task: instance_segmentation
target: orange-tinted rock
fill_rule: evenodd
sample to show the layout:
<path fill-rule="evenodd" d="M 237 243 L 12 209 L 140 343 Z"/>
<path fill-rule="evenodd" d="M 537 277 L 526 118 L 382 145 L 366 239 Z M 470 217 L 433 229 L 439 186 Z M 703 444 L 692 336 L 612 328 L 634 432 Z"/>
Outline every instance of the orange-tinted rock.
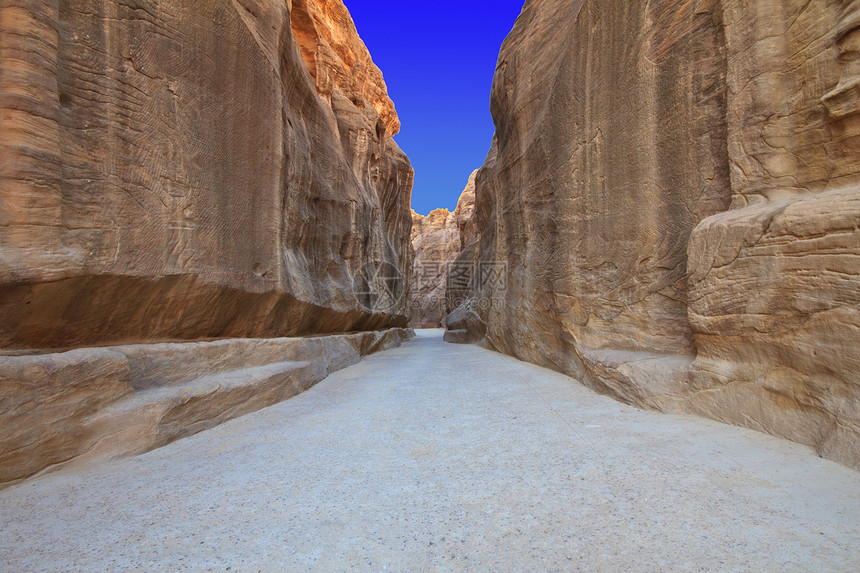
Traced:
<path fill-rule="evenodd" d="M 477 177 L 475 218 L 481 235 L 476 261 L 503 261 L 509 267 L 506 289 L 487 287 L 472 293 L 471 305 L 489 325 L 485 342 L 515 356 L 575 375 L 591 386 L 637 405 L 677 411 L 691 411 L 785 436 L 812 446 L 826 456 L 860 468 L 860 230 L 860 129 L 859 2 L 741 0 L 636 2 L 583 0 L 529 0 L 501 51 L 490 102 L 497 130 L 495 144 Z"/>
<path fill-rule="evenodd" d="M 0 5 L 0 424 L 0 483 L 8 483 L 69 462 L 142 452 L 292 396 L 364 355 L 408 340 L 412 332 L 399 329 L 324 337 L 280 338 L 286 336 L 384 328 L 406 324 L 408 280 L 411 266 L 409 202 L 412 182 L 411 163 L 392 140 L 400 125 L 383 80 L 340 0 L 221 0 L 191 3 L 170 0 L 121 2 L 24 0 Z M 44 350 L 110 344 L 55 353 Z"/>
<path fill-rule="evenodd" d="M 407 320 L 409 201 L 412 179 L 410 163 L 391 138 L 400 126 L 382 79 L 340 0 L 216 0 L 191 4 L 166 0 L 124 2 L 23 0 L 0 8 L 0 347 L 43 348 L 169 339 L 186 340 L 226 337 L 267 337 L 402 326 Z"/>
<path fill-rule="evenodd" d="M 410 326 L 417 328 L 439 328 L 450 310 L 448 306 L 448 298 L 458 289 L 449 287 L 448 272 L 467 243 L 477 241 L 477 232 L 471 221 L 474 208 L 475 171 L 470 177 L 454 212 L 443 209 L 434 210 L 425 217 L 413 211 L 412 242 L 414 253 L 414 260 L 411 290 L 411 317 Z"/>

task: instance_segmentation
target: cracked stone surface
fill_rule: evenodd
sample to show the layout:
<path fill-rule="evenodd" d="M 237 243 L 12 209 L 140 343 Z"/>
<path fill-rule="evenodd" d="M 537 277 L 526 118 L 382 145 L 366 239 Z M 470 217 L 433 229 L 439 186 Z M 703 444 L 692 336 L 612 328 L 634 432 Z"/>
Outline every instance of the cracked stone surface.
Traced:
<path fill-rule="evenodd" d="M 149 453 L 82 471 L 50 475 L 0 492 L 0 569 L 11 571 L 178 570 L 437 570 L 785 571 L 790 570 L 845 571 L 860 567 L 860 475 L 848 469 L 814 456 L 808 448 L 755 432 L 702 419 L 642 411 L 596 394 L 566 376 L 473 346 L 443 344 L 440 331 L 420 331 L 416 340 L 340 371 L 298 397 Z"/>

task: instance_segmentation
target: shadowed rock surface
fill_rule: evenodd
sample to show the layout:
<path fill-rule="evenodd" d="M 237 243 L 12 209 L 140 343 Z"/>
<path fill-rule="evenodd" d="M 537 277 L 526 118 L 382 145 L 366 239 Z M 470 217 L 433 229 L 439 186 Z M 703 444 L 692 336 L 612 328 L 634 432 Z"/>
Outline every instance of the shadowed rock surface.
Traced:
<path fill-rule="evenodd" d="M 466 344 L 472 344 L 481 342 L 486 337 L 486 325 L 481 318 L 480 315 L 471 308 L 468 302 L 462 304 L 446 316 L 445 323 L 446 330 L 444 334 L 444 341 L 451 343 Z"/>
<path fill-rule="evenodd" d="M 0 331 L 0 348 L 63 348 L 102 344 L 229 337 L 271 337 L 404 326 L 407 321 L 407 281 L 399 280 L 395 303 L 378 308 L 380 267 L 410 276 L 409 203 L 413 175 L 409 161 L 392 140 L 400 125 L 382 79 L 340 0 L 217 0 L 191 3 L 172 0 L 115 2 L 26 0 L 0 6 Z"/>
<path fill-rule="evenodd" d="M 633 404 L 671 411 L 691 411 L 783 436 L 815 447 L 821 455 L 860 468 L 860 159 L 860 63 L 858 1 L 663 1 L 529 0 L 500 52 L 490 104 L 497 130 L 491 151 L 476 178 L 476 225 L 481 237 L 474 261 L 505 261 L 509 274 L 505 290 L 486 286 L 471 294 L 471 304 L 488 324 L 487 341 L 503 352 L 577 376 L 590 386 Z"/>

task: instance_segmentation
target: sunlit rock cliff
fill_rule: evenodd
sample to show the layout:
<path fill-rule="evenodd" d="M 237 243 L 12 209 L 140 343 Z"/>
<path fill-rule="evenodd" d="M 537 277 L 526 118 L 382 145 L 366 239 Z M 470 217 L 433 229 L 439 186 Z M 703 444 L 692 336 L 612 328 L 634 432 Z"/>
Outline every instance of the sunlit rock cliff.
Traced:
<path fill-rule="evenodd" d="M 410 197 L 413 175 L 409 160 L 392 140 L 400 124 L 382 78 L 341 0 L 65 1 L 22 0 L 0 3 L 0 428 L 0 486 L 65 464 L 145 451 L 291 396 L 369 353 L 396 345 L 412 334 L 400 328 L 408 321 L 408 278 L 411 274 Z M 282 337 L 363 331 L 306 338 Z"/>
<path fill-rule="evenodd" d="M 406 280 L 401 280 L 396 305 L 376 306 L 378 266 L 410 274 L 409 229 L 412 168 L 392 139 L 400 125 L 382 78 L 340 0 L 218 0 L 206 2 L 74 0 L 62 3 L 24 0 L 0 8 L 0 347 L 39 348 L 169 339 L 186 340 L 219 337 L 264 337 L 402 326 L 407 322 Z"/>
<path fill-rule="evenodd" d="M 860 89 L 860 2 L 823 0 L 774 2 L 737 0 L 633 2 L 617 0 L 528 0 L 500 53 L 490 102 L 497 133 L 485 164 L 476 177 L 476 227 L 481 231 L 475 261 L 507 264 L 507 282 L 472 289 L 469 307 L 487 330 L 483 342 L 509 354 L 574 375 L 596 389 L 637 405 L 672 411 L 690 411 L 784 436 L 812 446 L 824 456 L 860 468 Z M 463 324 L 463 308 L 451 319 Z"/>
<path fill-rule="evenodd" d="M 411 286 L 410 326 L 417 328 L 438 328 L 447 314 L 446 300 L 445 296 L 448 261 L 454 258 L 459 241 L 453 214 L 446 209 L 437 209 L 424 216 L 412 211 L 412 244 L 414 252 L 413 270 Z"/>
<path fill-rule="evenodd" d="M 411 287 L 410 326 L 418 328 L 439 328 L 445 317 L 458 303 L 451 304 L 448 300 L 459 292 L 456 276 L 452 275 L 449 281 L 449 270 L 456 269 L 456 262 L 469 241 L 474 239 L 466 228 L 471 223 L 474 207 L 475 171 L 470 176 L 453 212 L 443 209 L 437 209 L 424 216 L 412 211 L 412 244 L 414 251 L 414 261 Z"/>

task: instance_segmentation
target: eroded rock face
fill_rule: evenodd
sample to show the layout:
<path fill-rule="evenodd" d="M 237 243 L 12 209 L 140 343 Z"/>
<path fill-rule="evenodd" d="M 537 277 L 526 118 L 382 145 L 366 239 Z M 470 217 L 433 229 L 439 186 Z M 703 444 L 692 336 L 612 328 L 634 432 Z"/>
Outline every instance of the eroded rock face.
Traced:
<path fill-rule="evenodd" d="M 449 284 L 448 271 L 466 246 L 475 243 L 477 239 L 477 230 L 472 219 L 476 170 L 471 175 L 454 211 L 450 212 L 446 209 L 437 209 L 424 216 L 412 211 L 412 244 L 414 252 L 414 262 L 411 288 L 410 325 L 415 328 L 439 328 L 450 310 L 448 299 L 452 292 L 457 292 L 456 285 Z"/>
<path fill-rule="evenodd" d="M 732 209 L 703 220 L 693 232 L 689 247 L 689 316 L 698 351 L 691 378 L 694 394 L 688 399 L 693 409 L 706 415 L 770 431 L 813 446 L 824 455 L 860 468 L 860 217 L 860 102 L 857 85 L 860 80 L 856 48 L 860 32 L 860 1 L 850 0 L 841 2 L 785 2 L 754 12 L 745 2 L 724 2 L 728 47 L 730 102 L 727 120 L 732 171 Z"/>
<path fill-rule="evenodd" d="M 191 4 L 173 0 L 117 2 L 78 0 L 58 3 L 24 0 L 0 8 L 0 348 L 50 348 L 171 339 L 188 340 L 227 337 L 269 337 L 402 326 L 407 322 L 407 279 L 411 268 L 409 248 L 411 165 L 391 138 L 400 126 L 382 79 L 340 0 L 216 0 Z"/>
<path fill-rule="evenodd" d="M 414 328 L 439 328 L 447 312 L 445 301 L 447 264 L 456 255 L 459 238 L 453 213 L 445 209 L 437 209 L 424 216 L 412 211 L 412 244 L 414 252 L 414 259 L 411 289 L 410 320 L 409 325 Z"/>
<path fill-rule="evenodd" d="M 446 311 L 450 313 L 468 299 L 475 286 L 478 252 L 479 232 L 475 215 L 475 195 L 476 179 L 480 170 L 475 170 L 470 176 L 467 184 L 458 201 L 457 207 L 454 213 L 454 222 L 457 228 L 459 240 L 455 255 L 449 265 L 446 280 Z"/>
<path fill-rule="evenodd" d="M 506 262 L 509 276 L 504 288 L 479 284 L 470 303 L 488 325 L 486 341 L 506 353 L 577 376 L 591 386 L 637 405 L 676 411 L 692 411 L 777 434 L 814 446 L 823 455 L 860 468 L 860 185 L 860 94 L 857 44 L 860 2 L 800 1 L 635 2 L 578 0 L 529 0 L 500 53 L 490 104 L 498 132 L 489 156 L 477 176 L 475 221 L 481 235 L 474 260 Z"/>
<path fill-rule="evenodd" d="M 231 339 L 207 342 L 150 344 L 80 349 L 59 353 L 0 357 L 0 448 L 0 489 L 44 470 L 84 464 L 124 455 L 140 454 L 299 394 L 332 373 L 358 362 L 363 356 L 400 345 L 415 334 L 410 330 L 396 328 L 383 331 L 301 338 Z"/>

